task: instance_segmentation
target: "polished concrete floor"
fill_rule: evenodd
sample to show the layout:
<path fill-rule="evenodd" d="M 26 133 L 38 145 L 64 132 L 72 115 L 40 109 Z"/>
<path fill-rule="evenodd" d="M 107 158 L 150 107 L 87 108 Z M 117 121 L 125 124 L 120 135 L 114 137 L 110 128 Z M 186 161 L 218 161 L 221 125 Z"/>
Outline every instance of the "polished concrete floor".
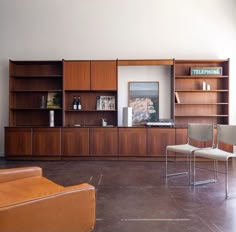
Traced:
<path fill-rule="evenodd" d="M 236 231 L 236 198 L 225 200 L 224 183 L 224 175 L 220 174 L 219 179 L 217 183 L 200 186 L 193 188 L 187 185 L 188 180 L 187 176 L 172 177 L 165 181 L 165 162 L 136 162 L 114 161 L 57 161 L 49 162 L 47 161 L 37 162 L 10 161 L 0 160 L 0 168 L 27 166 L 34 165 L 42 167 L 45 176 L 59 184 L 66 186 L 87 182 L 95 186 L 97 191 L 96 195 L 97 199 L 96 224 L 94 232 L 188 232 L 232 232 Z M 230 165 L 230 182 L 231 190 L 236 190 L 236 170 L 234 174 L 234 163 Z M 209 177 L 213 174 L 199 169 L 198 176 L 200 179 L 203 173 Z M 182 169 L 186 167 L 178 164 L 177 169 Z M 209 165 L 205 163 L 202 165 Z"/>

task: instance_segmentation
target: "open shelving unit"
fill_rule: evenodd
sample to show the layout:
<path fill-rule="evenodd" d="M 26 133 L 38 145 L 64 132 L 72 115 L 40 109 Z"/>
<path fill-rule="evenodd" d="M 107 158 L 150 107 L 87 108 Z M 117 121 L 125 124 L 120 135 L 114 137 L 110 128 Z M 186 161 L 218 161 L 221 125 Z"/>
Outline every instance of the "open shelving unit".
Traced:
<path fill-rule="evenodd" d="M 201 122 L 217 124 L 228 124 L 229 120 L 229 59 L 225 60 L 175 60 L 175 94 L 178 94 L 179 101 L 175 102 L 175 125 L 186 125 L 190 122 Z M 190 71 L 192 67 L 221 67 L 223 71 L 221 75 L 191 75 Z M 203 81 L 211 88 L 207 89 L 203 88 Z"/>
<path fill-rule="evenodd" d="M 43 95 L 46 101 L 48 93 L 53 92 L 58 93 L 62 96 L 62 83 L 63 79 L 62 72 L 62 61 L 14 61 L 10 60 L 10 71 L 9 69 L 10 76 L 9 83 L 10 87 L 9 100 L 9 126 L 49 126 L 49 112 L 50 108 L 47 107 L 45 102 L 45 107 L 41 108 L 41 99 Z M 62 126 L 62 105 L 58 108 L 53 108 L 55 111 L 55 126 Z"/>

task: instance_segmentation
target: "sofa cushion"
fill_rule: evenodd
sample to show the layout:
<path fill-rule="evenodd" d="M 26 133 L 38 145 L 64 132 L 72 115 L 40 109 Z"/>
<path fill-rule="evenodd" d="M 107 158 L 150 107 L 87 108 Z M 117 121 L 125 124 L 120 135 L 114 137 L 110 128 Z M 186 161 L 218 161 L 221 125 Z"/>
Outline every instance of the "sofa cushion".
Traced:
<path fill-rule="evenodd" d="M 61 192 L 61 191 L 65 188 L 41 176 L 34 176 L 36 177 L 32 177 L 20 179 L 3 183 L 0 183 L 0 207 L 10 206 L 19 203 L 25 202 L 54 194 Z"/>

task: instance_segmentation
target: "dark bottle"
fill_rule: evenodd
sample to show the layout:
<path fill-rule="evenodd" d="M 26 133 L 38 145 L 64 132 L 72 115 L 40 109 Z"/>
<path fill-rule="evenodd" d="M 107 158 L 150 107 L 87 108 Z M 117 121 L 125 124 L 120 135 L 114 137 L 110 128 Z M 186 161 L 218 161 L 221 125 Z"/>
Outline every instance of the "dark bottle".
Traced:
<path fill-rule="evenodd" d="M 77 109 L 80 110 L 82 109 L 81 102 L 81 100 L 79 96 L 78 95 L 77 102 Z"/>
<path fill-rule="evenodd" d="M 78 109 L 77 106 L 77 100 L 75 96 L 73 98 L 72 108 L 73 110 L 77 110 Z"/>

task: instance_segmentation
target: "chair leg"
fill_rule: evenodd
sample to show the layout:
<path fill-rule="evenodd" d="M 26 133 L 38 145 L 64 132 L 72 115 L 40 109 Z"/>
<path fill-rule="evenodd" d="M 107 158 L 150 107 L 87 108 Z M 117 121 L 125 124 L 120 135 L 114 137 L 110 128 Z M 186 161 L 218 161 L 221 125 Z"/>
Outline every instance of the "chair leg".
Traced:
<path fill-rule="evenodd" d="M 225 196 L 227 200 L 228 196 L 228 160 L 226 161 L 225 172 L 226 172 L 225 175 Z"/>
<path fill-rule="evenodd" d="M 218 178 L 218 161 L 216 160 L 214 160 L 214 177 L 216 181 Z"/>
<path fill-rule="evenodd" d="M 166 178 L 167 180 L 168 172 L 168 156 L 167 158 L 168 154 L 167 155 L 168 151 L 166 149 Z"/>
<path fill-rule="evenodd" d="M 216 179 L 217 178 L 198 181 L 196 181 L 196 158 L 194 154 L 194 163 L 193 167 L 194 165 L 193 176 L 193 181 L 192 185 L 194 186 L 206 184 L 210 183 L 214 183 L 218 180 Z M 215 159 L 214 161 L 214 173 L 216 178 L 216 176 L 218 174 L 215 174 L 216 173 L 216 169 L 218 173 L 218 164 L 216 167 Z M 217 167 L 217 169 L 215 168 Z"/>
<path fill-rule="evenodd" d="M 187 172 L 180 172 L 176 173 L 168 174 L 168 150 L 166 150 L 166 180 L 167 178 L 168 177 L 181 175 L 185 175 L 189 173 Z M 189 161 L 187 158 L 187 163 Z M 176 160 L 175 161 L 176 163 Z"/>
<path fill-rule="evenodd" d="M 196 169 L 195 164 L 195 155 L 193 155 L 193 183 L 191 184 L 195 185 L 195 174 L 196 172 L 195 167 Z"/>
<path fill-rule="evenodd" d="M 225 170 L 226 168 L 225 173 L 225 191 L 226 199 L 233 198 L 235 198 L 236 196 L 236 194 L 229 194 L 229 188 L 228 179 L 229 181 L 228 172 L 228 160 L 227 158 L 226 165 Z"/>
<path fill-rule="evenodd" d="M 188 157 L 188 161 L 189 165 L 188 170 L 189 168 L 189 185 L 193 184 L 191 182 L 192 169 L 191 165 L 192 166 L 191 162 L 192 154 L 191 152 Z"/>

